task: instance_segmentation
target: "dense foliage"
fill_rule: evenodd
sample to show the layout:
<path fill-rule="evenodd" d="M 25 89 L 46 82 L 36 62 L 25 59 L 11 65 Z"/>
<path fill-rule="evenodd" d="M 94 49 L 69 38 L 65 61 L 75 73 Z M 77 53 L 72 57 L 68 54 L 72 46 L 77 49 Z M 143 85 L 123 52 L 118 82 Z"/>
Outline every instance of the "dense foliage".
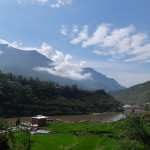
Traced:
<path fill-rule="evenodd" d="M 2 118 L 0 118 L 0 150 L 7 150 L 9 148 L 8 144 L 8 140 L 7 136 L 9 133 L 9 124 Z"/>
<path fill-rule="evenodd" d="M 117 99 L 121 101 L 126 104 L 135 104 L 146 103 L 150 103 L 150 81 L 148 81 L 148 82 L 134 86 L 130 87 L 130 88 L 118 91 L 111 92 L 109 93 Z"/>
<path fill-rule="evenodd" d="M 134 113 L 129 115 L 128 115 L 126 119 L 125 120 L 124 125 L 126 126 L 125 130 L 125 134 L 128 139 L 135 140 L 139 141 L 143 143 L 146 149 L 150 149 L 150 134 L 149 130 L 150 128 L 149 129 L 150 122 L 149 124 L 150 119 L 149 117 L 149 121 L 147 120 L 149 116 L 150 117 L 150 113 L 145 113 L 144 116 L 135 114 Z M 146 116 L 147 118 L 146 120 L 144 119 Z"/>
<path fill-rule="evenodd" d="M 118 111 L 121 107 L 121 103 L 116 100 L 111 96 L 107 94 L 104 90 L 94 91 L 87 91 L 78 89 L 76 85 L 68 86 L 60 86 L 55 83 L 46 81 L 44 82 L 39 80 L 38 78 L 34 79 L 32 77 L 28 78 L 21 76 L 16 76 L 10 73 L 8 74 L 0 73 L 0 115 L 7 117 L 24 116 L 28 116 L 40 114 L 46 115 L 67 114 L 82 114 L 96 112 Z"/>

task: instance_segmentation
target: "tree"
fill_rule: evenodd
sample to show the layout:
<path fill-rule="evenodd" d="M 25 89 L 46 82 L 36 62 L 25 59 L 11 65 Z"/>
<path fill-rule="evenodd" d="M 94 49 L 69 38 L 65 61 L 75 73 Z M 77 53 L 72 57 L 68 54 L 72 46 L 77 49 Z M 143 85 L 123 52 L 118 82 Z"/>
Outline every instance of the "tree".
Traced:
<path fill-rule="evenodd" d="M 30 137 L 30 132 L 28 130 L 20 131 L 19 130 L 18 135 L 14 130 L 13 132 L 12 127 L 11 125 L 7 123 L 7 121 L 2 118 L 0 118 L 0 150 L 21 150 L 19 149 L 26 150 L 30 150 L 31 148 L 32 141 Z"/>
<path fill-rule="evenodd" d="M 129 115 L 128 115 L 125 121 L 125 134 L 127 138 L 131 139 L 135 140 L 134 139 L 139 141 L 143 143 L 144 144 L 146 148 L 150 149 L 150 135 L 146 129 L 145 125 L 147 124 L 145 122 L 141 115 L 138 115 L 133 113 Z"/>
<path fill-rule="evenodd" d="M 0 150 L 9 150 L 8 139 L 7 135 L 9 132 L 10 131 L 9 128 L 10 127 L 8 123 L 2 118 L 0 118 Z"/>
<path fill-rule="evenodd" d="M 17 133 L 19 134 L 14 134 L 9 136 L 10 140 L 9 141 L 9 145 L 11 148 L 11 150 L 30 150 L 31 148 L 31 146 L 33 142 L 30 137 L 30 132 L 28 130 L 24 130 L 19 132 Z"/>

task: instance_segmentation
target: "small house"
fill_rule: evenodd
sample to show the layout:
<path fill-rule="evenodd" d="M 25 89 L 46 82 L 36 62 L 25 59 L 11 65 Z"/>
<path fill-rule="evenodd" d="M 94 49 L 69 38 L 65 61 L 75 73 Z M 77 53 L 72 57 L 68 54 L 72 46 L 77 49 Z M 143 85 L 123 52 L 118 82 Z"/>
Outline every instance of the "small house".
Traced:
<path fill-rule="evenodd" d="M 48 117 L 40 115 L 39 115 L 32 117 L 32 125 L 44 126 L 47 125 L 47 121 Z"/>

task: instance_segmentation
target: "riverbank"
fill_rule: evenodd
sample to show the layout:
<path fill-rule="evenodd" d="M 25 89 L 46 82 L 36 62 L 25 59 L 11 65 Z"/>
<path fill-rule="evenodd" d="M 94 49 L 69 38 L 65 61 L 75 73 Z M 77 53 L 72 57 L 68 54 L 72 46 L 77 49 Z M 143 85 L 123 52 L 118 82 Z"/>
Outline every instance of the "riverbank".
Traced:
<path fill-rule="evenodd" d="M 52 116 L 48 116 L 48 119 L 60 119 L 64 121 L 77 121 L 81 120 L 93 122 L 108 121 L 116 121 L 124 117 L 124 114 L 121 112 L 110 112 L 106 113 L 98 113 L 94 114 L 82 115 L 66 115 Z M 22 122 L 31 122 L 31 117 L 21 117 L 20 120 Z M 6 120 L 10 123 L 15 123 L 18 118 L 7 118 Z"/>

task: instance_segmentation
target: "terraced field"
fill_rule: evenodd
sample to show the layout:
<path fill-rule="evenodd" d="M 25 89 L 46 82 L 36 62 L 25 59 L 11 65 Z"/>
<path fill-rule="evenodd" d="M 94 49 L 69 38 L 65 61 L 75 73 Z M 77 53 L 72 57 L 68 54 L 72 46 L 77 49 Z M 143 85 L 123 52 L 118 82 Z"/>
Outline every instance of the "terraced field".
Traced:
<path fill-rule="evenodd" d="M 142 148 L 143 147 L 142 143 L 141 143 L 137 141 L 124 141 L 123 138 L 123 133 L 124 127 L 122 121 L 116 121 L 118 122 L 104 123 L 89 122 L 83 123 L 52 123 L 45 127 L 43 128 L 52 132 L 48 134 L 36 134 L 31 136 L 31 139 L 35 140 L 34 141 L 31 150 L 120 150 L 119 148 L 121 147 L 123 143 L 132 143 L 132 144 Z"/>
<path fill-rule="evenodd" d="M 77 136 L 65 134 L 49 134 L 45 135 L 34 135 L 33 137 L 35 141 L 36 139 L 36 143 L 33 145 L 32 150 L 99 150 L 101 149 L 106 150 L 110 150 L 112 146 L 113 147 L 117 147 L 119 145 L 117 141 L 114 140 L 107 137 L 103 138 L 95 135 L 81 136 Z"/>

